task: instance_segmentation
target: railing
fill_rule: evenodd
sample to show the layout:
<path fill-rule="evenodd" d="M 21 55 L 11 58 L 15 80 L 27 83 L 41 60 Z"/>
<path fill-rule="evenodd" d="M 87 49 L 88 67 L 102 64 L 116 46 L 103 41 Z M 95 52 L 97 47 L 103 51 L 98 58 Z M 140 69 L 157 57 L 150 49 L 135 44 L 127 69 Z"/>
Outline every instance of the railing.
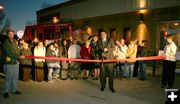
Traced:
<path fill-rule="evenodd" d="M 26 21 L 26 26 L 36 25 L 37 24 L 36 20 L 32 20 L 30 21 Z"/>

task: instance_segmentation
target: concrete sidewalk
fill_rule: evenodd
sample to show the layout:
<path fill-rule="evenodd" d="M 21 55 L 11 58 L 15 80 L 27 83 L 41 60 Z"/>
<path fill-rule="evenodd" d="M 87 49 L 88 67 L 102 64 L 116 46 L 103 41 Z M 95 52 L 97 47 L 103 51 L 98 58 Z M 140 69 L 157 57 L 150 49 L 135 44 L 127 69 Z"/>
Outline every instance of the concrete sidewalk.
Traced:
<path fill-rule="evenodd" d="M 59 79 L 54 81 L 56 83 L 40 82 L 31 81 L 29 82 L 24 82 L 20 81 L 18 82 L 19 90 L 23 92 L 23 94 L 21 95 L 14 95 L 10 94 L 10 98 L 6 99 L 4 99 L 2 95 L 2 91 L 1 89 L 0 92 L 1 96 L 0 97 L 0 103 L 3 104 L 133 104 L 164 104 L 164 89 L 160 89 L 160 81 L 159 77 L 151 77 L 146 81 L 141 81 L 136 78 L 132 78 L 131 80 L 127 80 L 123 79 L 124 80 L 115 79 L 115 82 L 114 82 L 116 93 L 112 93 L 109 89 L 107 85 L 106 90 L 102 92 L 99 90 L 100 88 L 99 80 L 95 81 L 90 79 L 86 80 L 81 79 L 77 80 L 68 80 L 64 81 Z M 0 88 L 2 89 L 3 81 L 2 77 L 0 80 Z"/>

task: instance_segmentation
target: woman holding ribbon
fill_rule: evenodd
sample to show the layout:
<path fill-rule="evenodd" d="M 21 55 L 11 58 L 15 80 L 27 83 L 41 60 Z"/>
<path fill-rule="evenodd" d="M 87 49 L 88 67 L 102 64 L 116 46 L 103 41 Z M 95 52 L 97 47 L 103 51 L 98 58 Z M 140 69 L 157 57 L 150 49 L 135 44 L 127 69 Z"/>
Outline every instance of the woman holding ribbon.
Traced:
<path fill-rule="evenodd" d="M 177 47 L 173 41 L 173 37 L 172 35 L 168 35 L 166 38 L 167 42 L 166 47 L 165 45 L 164 52 L 165 60 L 163 62 L 162 78 L 162 88 L 166 87 L 168 88 L 172 88 L 174 83 L 175 77 L 176 60 L 176 55 Z"/>

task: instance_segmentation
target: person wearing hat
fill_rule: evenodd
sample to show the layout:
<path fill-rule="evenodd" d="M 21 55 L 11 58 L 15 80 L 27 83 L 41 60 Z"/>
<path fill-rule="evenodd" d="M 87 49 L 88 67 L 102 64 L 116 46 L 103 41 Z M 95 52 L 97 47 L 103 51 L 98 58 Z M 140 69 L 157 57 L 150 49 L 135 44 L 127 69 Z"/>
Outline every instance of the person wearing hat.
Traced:
<path fill-rule="evenodd" d="M 3 58 L 3 68 L 5 76 L 4 82 L 3 95 L 4 98 L 9 98 L 9 93 L 10 91 L 14 94 L 18 95 L 22 93 L 17 90 L 17 81 L 19 77 L 19 63 L 18 59 L 22 59 L 26 58 L 24 56 L 20 56 L 20 52 L 18 48 L 18 44 L 17 40 L 14 39 L 14 31 L 12 30 L 8 30 L 7 35 L 8 33 L 8 38 L 4 41 L 3 46 L 3 56 L 2 54 Z"/>
<path fill-rule="evenodd" d="M 164 54 L 165 58 L 163 62 L 162 78 L 162 88 L 166 87 L 168 88 L 172 88 L 174 83 L 175 77 L 176 60 L 176 55 L 177 47 L 173 41 L 173 36 L 171 35 L 169 35 L 166 37 L 167 43 L 164 49 Z"/>

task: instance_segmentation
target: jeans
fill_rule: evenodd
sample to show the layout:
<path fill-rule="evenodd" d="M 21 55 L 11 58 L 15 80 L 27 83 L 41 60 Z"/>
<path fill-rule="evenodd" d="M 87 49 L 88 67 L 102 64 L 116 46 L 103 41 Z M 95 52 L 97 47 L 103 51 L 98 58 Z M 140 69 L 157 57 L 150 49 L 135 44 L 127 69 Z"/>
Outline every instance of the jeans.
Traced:
<path fill-rule="evenodd" d="M 5 76 L 4 83 L 3 93 L 7 93 L 11 90 L 13 92 L 17 91 L 17 81 L 19 77 L 19 63 L 15 64 L 5 64 L 3 67 L 4 72 Z"/>
<path fill-rule="evenodd" d="M 133 77 L 133 75 L 134 63 L 131 63 L 127 62 L 125 67 L 126 67 L 123 74 L 124 77 L 129 78 Z"/>
<path fill-rule="evenodd" d="M 125 69 L 126 71 L 127 63 L 125 62 L 118 62 L 116 66 L 116 75 L 120 77 L 123 77 L 124 75 Z"/>
<path fill-rule="evenodd" d="M 146 78 L 146 61 L 139 61 L 139 79 L 146 80 L 147 76 Z"/>
<path fill-rule="evenodd" d="M 52 78 L 52 73 L 54 77 L 55 75 L 55 77 L 58 76 L 59 76 L 60 68 L 60 64 L 56 62 L 57 63 L 47 63 L 48 69 L 48 80 L 51 80 Z M 53 71 L 54 71 L 54 72 L 53 73 Z"/>
<path fill-rule="evenodd" d="M 126 72 L 127 64 L 126 62 L 121 62 L 120 65 L 121 71 L 120 72 L 121 76 L 124 76 L 125 70 Z"/>
<path fill-rule="evenodd" d="M 118 61 L 116 64 L 115 62 L 114 69 L 114 77 L 116 77 L 119 76 L 117 77 L 121 76 L 121 71 L 122 71 L 120 67 L 120 63 Z"/>

